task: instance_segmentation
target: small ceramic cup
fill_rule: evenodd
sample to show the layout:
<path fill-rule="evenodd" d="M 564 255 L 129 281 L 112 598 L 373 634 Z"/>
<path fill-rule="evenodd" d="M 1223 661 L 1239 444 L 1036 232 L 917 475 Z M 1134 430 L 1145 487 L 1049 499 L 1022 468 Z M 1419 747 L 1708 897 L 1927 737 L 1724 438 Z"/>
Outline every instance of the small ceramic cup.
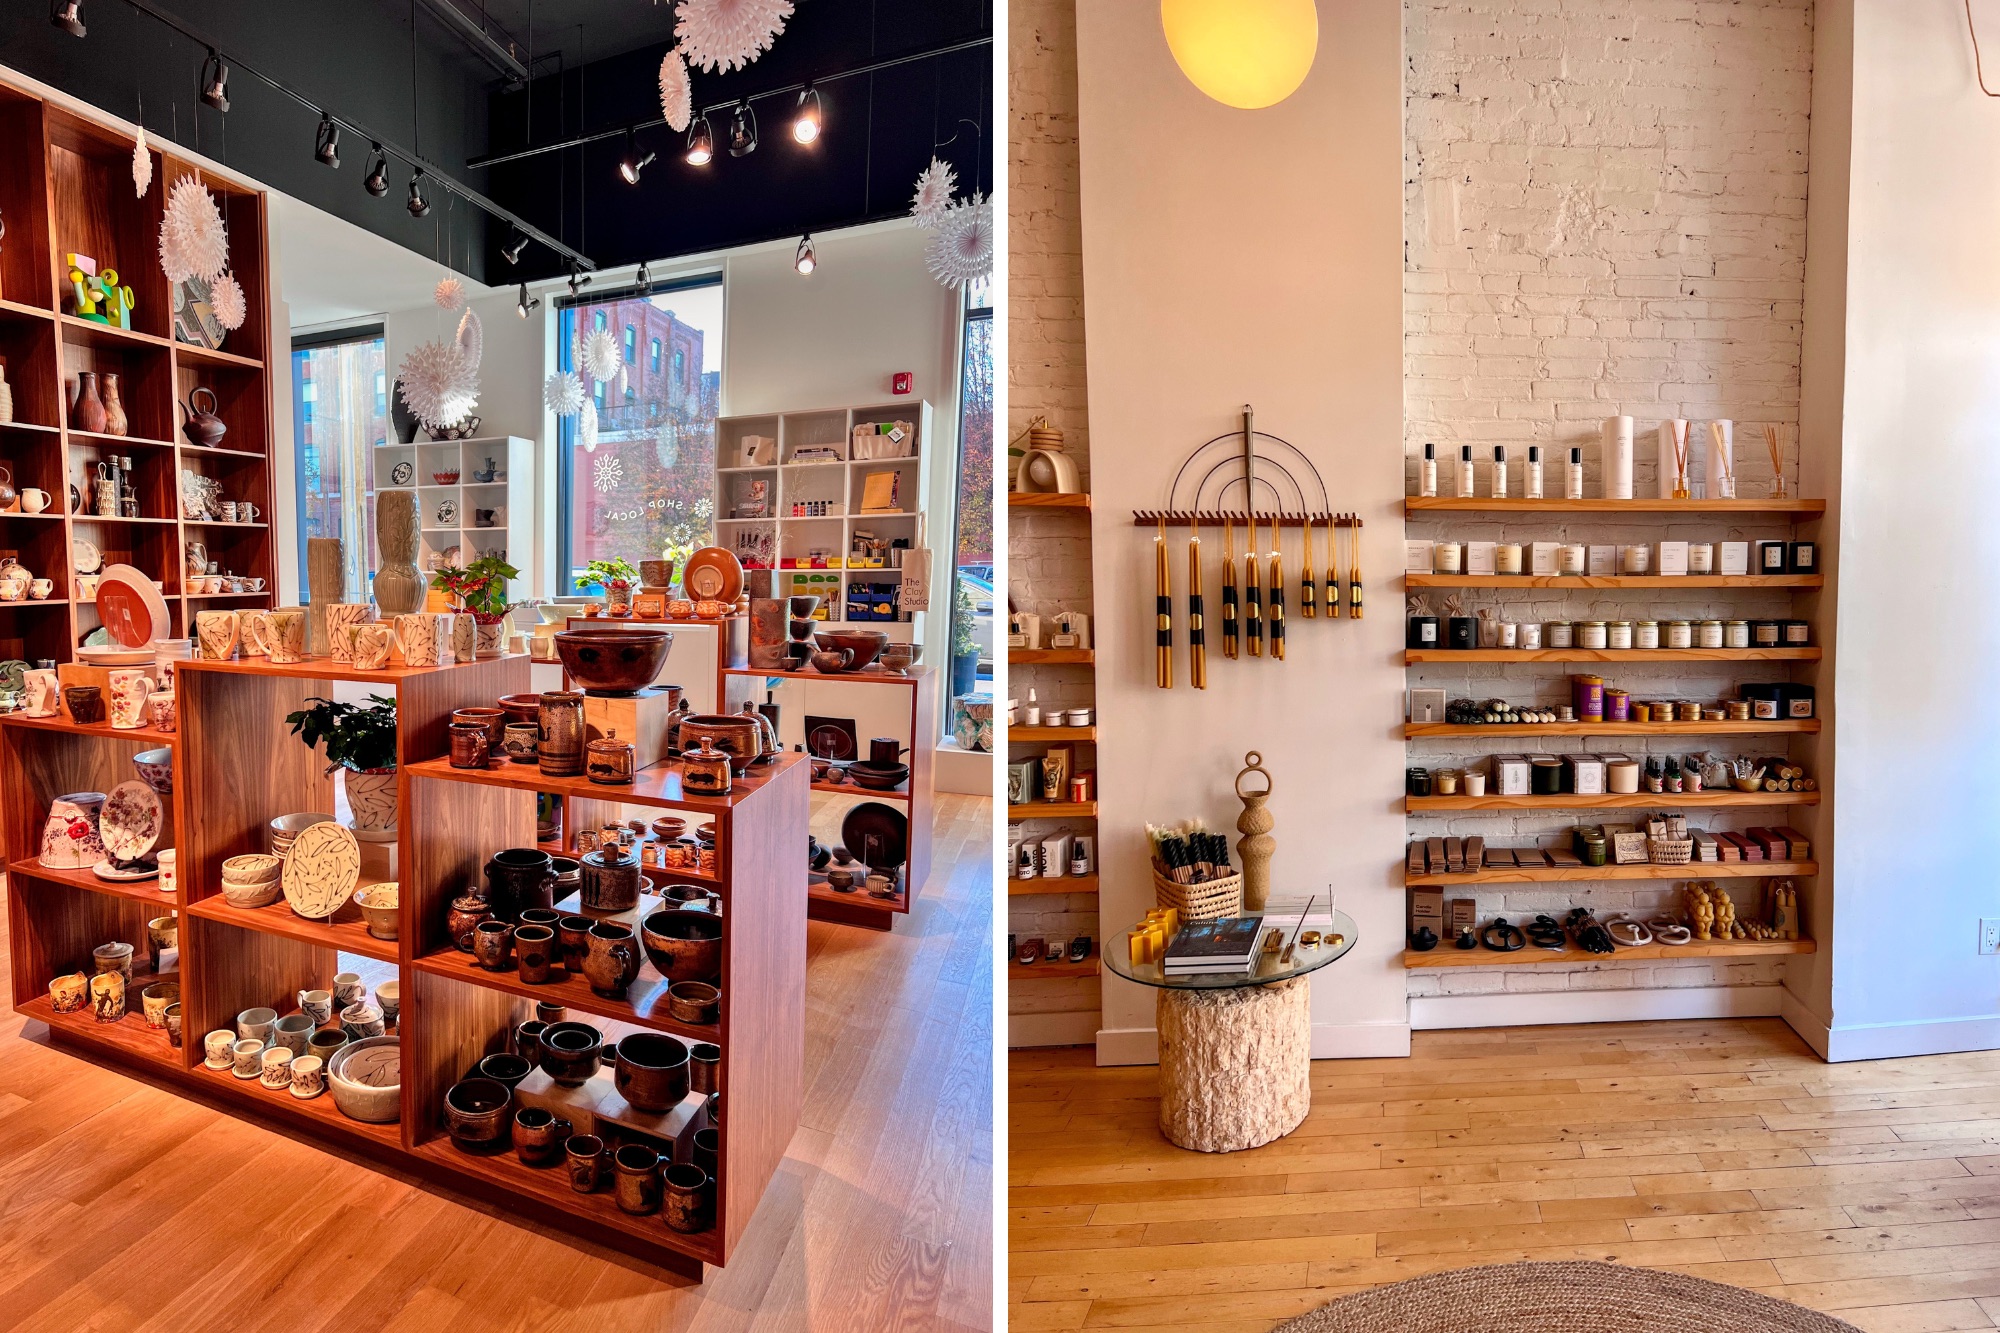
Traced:
<path fill-rule="evenodd" d="M 235 1077 L 245 1080 L 258 1078 L 262 1071 L 262 1058 L 265 1048 L 263 1041 L 253 1038 L 244 1038 L 236 1041 L 231 1048 Z"/>
<path fill-rule="evenodd" d="M 240 1039 L 255 1040 L 261 1045 L 268 1041 L 279 1017 L 274 1009 L 266 1007 L 257 1007 L 241 1011 L 237 1017 L 237 1032 Z"/>
<path fill-rule="evenodd" d="M 515 1052 L 532 1065 L 539 1065 L 541 1054 L 541 1036 L 549 1025 L 547 1021 L 529 1020 L 518 1025 L 515 1030 Z"/>
<path fill-rule="evenodd" d="M 590 1193 L 601 1187 L 607 1170 L 607 1152 L 604 1140 L 593 1133 L 568 1137 L 564 1149 L 572 1189 L 579 1193 Z"/>
<path fill-rule="evenodd" d="M 366 986 L 359 974 L 352 972 L 343 972 L 334 977 L 332 990 L 333 1006 L 336 1012 L 364 999 L 366 995 Z"/>
<path fill-rule="evenodd" d="M 271 1039 L 275 1045 L 288 1049 L 295 1058 L 306 1053 L 310 1037 L 317 1028 L 317 1024 L 311 1016 L 302 1012 L 280 1018 L 274 1027 Z"/>
<path fill-rule="evenodd" d="M 506 922 L 495 919 L 489 919 L 478 923 L 473 932 L 473 955 L 478 965 L 492 971 L 502 971 L 508 967 L 512 955 L 514 928 Z"/>
<path fill-rule="evenodd" d="M 319 1056 L 308 1055 L 294 1058 L 291 1062 L 291 1094 L 303 1100 L 318 1096 L 325 1090 L 324 1063 Z"/>
<path fill-rule="evenodd" d="M 569 1120 L 559 1117 L 543 1107 L 528 1107 L 516 1112 L 513 1129 L 513 1141 L 517 1156 L 524 1165 L 538 1166 L 552 1163 L 562 1154 L 563 1146 L 574 1128 Z"/>
<path fill-rule="evenodd" d="M 377 986 L 375 994 L 376 1005 L 381 1011 L 386 1024 L 394 1024 L 398 1021 L 400 1010 L 400 985 L 398 980 L 390 980 L 381 983 Z"/>
<path fill-rule="evenodd" d="M 53 1011 L 59 1013 L 72 1013 L 81 1011 L 90 1001 L 89 978 L 82 972 L 57 977 L 50 982 L 49 990 Z"/>
<path fill-rule="evenodd" d="M 349 1042 L 346 1033 L 338 1028 L 324 1028 L 314 1033 L 309 1039 L 307 1045 L 308 1055 L 328 1062 L 335 1053 Z"/>
<path fill-rule="evenodd" d="M 514 764 L 533 764 L 538 762 L 538 745 L 539 727 L 537 723 L 525 722 L 510 722 L 505 725 L 503 747 L 507 759 Z"/>
<path fill-rule="evenodd" d="M 555 932 L 547 925 L 530 924 L 514 927 L 513 942 L 520 979 L 525 983 L 540 985 L 550 981 L 552 964 L 556 953 Z"/>
<path fill-rule="evenodd" d="M 614 1200 L 620 1211 L 634 1215 L 650 1214 L 658 1211 L 661 1205 L 660 1157 L 652 1148 L 637 1144 L 628 1144 L 617 1151 L 614 1160 Z"/>
<path fill-rule="evenodd" d="M 713 1043 L 693 1043 L 689 1045 L 690 1065 L 690 1085 L 694 1091 L 702 1093 L 713 1093 L 719 1088 L 719 1068 L 721 1060 L 721 1047 Z"/>
<path fill-rule="evenodd" d="M 322 1025 L 330 1021 L 333 1013 L 334 997 L 331 991 L 325 990 L 300 991 L 297 996 L 301 1012 L 312 1020 L 315 1026 Z"/>
<path fill-rule="evenodd" d="M 537 1001 L 535 1007 L 535 1019 L 545 1024 L 561 1022 L 566 1018 L 566 1006 L 559 1003 L 548 1001 Z"/>
<path fill-rule="evenodd" d="M 89 985 L 94 1019 L 99 1022 L 117 1022 L 125 1016 L 127 1009 L 125 979 L 123 975 L 115 971 L 100 973 L 92 977 Z"/>
<path fill-rule="evenodd" d="M 160 893 L 171 896 L 177 893 L 178 884 L 177 853 L 176 849 L 168 848 L 160 851 L 155 855 L 159 872 L 158 887 Z"/>
<path fill-rule="evenodd" d="M 341 1026 L 351 1040 L 357 1041 L 385 1035 L 386 1024 L 383 1012 L 374 1005 L 361 1001 L 349 1006 L 340 1012 Z"/>
<path fill-rule="evenodd" d="M 177 1001 L 168 1005 L 165 1010 L 165 1018 L 170 1047 L 177 1049 L 182 1048 L 184 1043 L 183 1026 L 183 1013 L 181 1003 Z"/>
<path fill-rule="evenodd" d="M 160 982 L 145 987 L 141 994 L 143 1014 L 147 1027 L 163 1030 L 166 1026 L 166 1009 L 170 1005 L 180 1001 L 180 985 L 174 982 Z"/>
<path fill-rule="evenodd" d="M 154 694 L 149 697 L 148 704 L 153 725 L 160 732 L 172 733 L 177 730 L 177 715 L 176 696 L 171 692 Z"/>
<path fill-rule="evenodd" d="M 233 1066 L 233 1048 L 237 1040 L 236 1033 L 228 1030 L 217 1030 L 207 1033 L 203 1040 L 206 1067 L 218 1071 Z"/>
<path fill-rule="evenodd" d="M 261 1056 L 260 1078 L 264 1087 L 273 1091 L 289 1089 L 292 1083 L 291 1064 L 294 1057 L 293 1052 L 285 1046 L 273 1046 L 265 1049 Z"/>
<path fill-rule="evenodd" d="M 151 970 L 157 974 L 161 972 L 161 961 L 166 951 L 177 948 L 178 921 L 175 915 L 169 914 L 151 919 L 147 923 L 147 944 Z"/>

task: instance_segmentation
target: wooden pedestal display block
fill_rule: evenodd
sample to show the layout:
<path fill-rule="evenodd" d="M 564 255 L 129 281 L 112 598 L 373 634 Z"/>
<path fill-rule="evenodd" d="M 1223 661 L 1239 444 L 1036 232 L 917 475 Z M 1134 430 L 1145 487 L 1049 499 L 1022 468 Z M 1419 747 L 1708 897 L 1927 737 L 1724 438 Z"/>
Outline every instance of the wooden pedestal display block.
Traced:
<path fill-rule="evenodd" d="M 1290 1133 L 1303 1121 L 1310 1107 L 1310 992 L 1306 977 L 1274 984 L 1205 991 L 1161 989 L 1157 994 L 1156 1019 L 1159 1042 L 1159 1123 L 1162 1134 L 1175 1145 L 1197 1151 L 1228 1152 L 1257 1147 Z"/>
<path fill-rule="evenodd" d="M 620 1142 L 643 1138 L 662 1150 L 670 1143 L 674 1161 L 688 1161 L 694 1133 L 708 1124 L 706 1094 L 691 1093 L 677 1108 L 659 1114 L 635 1110 L 617 1093 L 611 1070 L 606 1066 L 579 1088 L 562 1087 L 540 1069 L 533 1070 L 515 1089 L 516 1108 L 541 1107 L 571 1122 L 574 1133 L 604 1135 Z"/>
<path fill-rule="evenodd" d="M 74 662 L 59 662 L 56 668 L 59 686 L 65 689 L 72 686 L 97 686 L 105 692 L 105 706 L 108 717 L 109 703 L 109 675 L 112 670 L 142 670 L 157 682 L 158 672 L 154 662 L 149 661 L 132 667 L 106 667 Z"/>
<path fill-rule="evenodd" d="M 667 736 L 672 710 L 667 689 L 647 686 L 633 695 L 620 697 L 602 697 L 586 694 L 584 701 L 585 741 L 601 740 L 614 730 L 617 738 L 635 745 L 635 769 L 643 770 L 667 758 Z"/>

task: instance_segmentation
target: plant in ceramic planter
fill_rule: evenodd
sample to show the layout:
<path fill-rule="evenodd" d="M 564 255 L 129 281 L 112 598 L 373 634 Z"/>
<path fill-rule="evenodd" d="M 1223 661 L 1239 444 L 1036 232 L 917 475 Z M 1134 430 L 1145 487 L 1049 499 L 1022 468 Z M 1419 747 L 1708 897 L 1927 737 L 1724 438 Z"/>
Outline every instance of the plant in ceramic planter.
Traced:
<path fill-rule="evenodd" d="M 458 601 L 463 610 L 473 616 L 478 628 L 477 653 L 481 656 L 496 656 L 500 653 L 505 632 L 504 621 L 511 612 L 530 603 L 524 600 L 512 602 L 506 600 L 510 582 L 521 572 L 501 557 L 488 554 L 463 567 L 445 567 L 435 572 L 434 581 Z"/>
<path fill-rule="evenodd" d="M 396 778 L 396 704 L 395 699 L 371 694 L 366 705 L 343 703 L 315 696 L 308 699 L 312 707 L 286 715 L 293 733 L 312 749 L 324 745 L 328 774 L 341 770 L 352 817 L 354 836 L 363 841 L 386 842 L 396 840 L 398 809 Z"/>
<path fill-rule="evenodd" d="M 605 590 L 607 613 L 613 615 L 629 615 L 631 603 L 631 590 L 638 577 L 638 571 L 631 563 L 620 557 L 609 560 L 594 560 L 587 563 L 584 573 L 577 581 L 579 587 L 598 586 Z"/>
<path fill-rule="evenodd" d="M 951 691 L 954 698 L 972 691 L 976 683 L 979 646 L 976 635 L 977 610 L 971 591 L 961 579 L 958 584 L 953 607 L 951 654 Z"/>

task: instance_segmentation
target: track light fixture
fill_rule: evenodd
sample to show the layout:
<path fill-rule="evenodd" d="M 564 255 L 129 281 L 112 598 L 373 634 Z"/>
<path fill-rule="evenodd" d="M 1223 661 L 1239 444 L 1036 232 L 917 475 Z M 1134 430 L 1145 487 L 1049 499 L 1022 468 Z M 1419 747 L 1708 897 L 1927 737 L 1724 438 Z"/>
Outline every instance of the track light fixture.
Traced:
<path fill-rule="evenodd" d="M 509 265 L 517 265 L 530 239 L 527 235 L 515 230 L 508 241 L 501 249 L 503 257 Z"/>
<path fill-rule="evenodd" d="M 809 233 L 802 237 L 795 254 L 795 269 L 802 276 L 809 276 L 817 269 L 816 254 L 812 237 Z"/>
<path fill-rule="evenodd" d="M 712 130 L 705 115 L 696 119 L 690 130 L 684 159 L 689 165 L 704 166 L 712 161 L 714 150 Z"/>
<path fill-rule="evenodd" d="M 51 0 L 50 19 L 51 24 L 78 38 L 86 37 L 87 30 L 80 17 L 81 0 Z"/>
<path fill-rule="evenodd" d="M 519 288 L 516 311 L 519 318 L 524 320 L 529 318 L 530 314 L 541 305 L 541 298 L 529 296 L 527 287 L 524 282 Z"/>
<path fill-rule="evenodd" d="M 588 285 L 592 280 L 590 275 L 582 273 L 580 268 L 573 260 L 570 265 L 568 281 L 569 292 L 572 299 L 576 298 L 581 287 Z"/>
<path fill-rule="evenodd" d="M 337 169 L 340 163 L 337 153 L 339 134 L 339 130 L 329 115 L 324 114 L 316 134 L 315 158 L 321 163 L 329 167 Z"/>
<path fill-rule="evenodd" d="M 823 110 L 817 89 L 809 85 L 800 93 L 791 129 L 794 141 L 802 145 L 810 145 L 817 141 L 823 131 Z"/>
<path fill-rule="evenodd" d="M 636 144 L 635 130 L 628 126 L 625 135 L 625 149 L 618 168 L 621 177 L 629 184 L 636 185 L 639 181 L 642 170 L 656 159 L 656 152 L 648 151 L 641 155 Z"/>
<path fill-rule="evenodd" d="M 200 101 L 225 114 L 230 110 L 230 103 L 227 93 L 228 68 L 216 51 L 210 47 L 202 68 Z"/>
<path fill-rule="evenodd" d="M 409 197 L 406 203 L 406 209 L 414 218 L 422 218 L 428 215 L 431 210 L 431 205 L 422 192 L 421 183 L 423 172 L 419 166 L 411 179 L 409 185 Z"/>
<path fill-rule="evenodd" d="M 732 157 L 741 158 L 755 151 L 758 145 L 758 133 L 754 109 L 746 99 L 739 103 L 728 136 L 728 151 Z"/>
<path fill-rule="evenodd" d="M 389 184 L 387 177 L 387 158 L 380 143 L 371 144 L 372 154 L 369 166 L 369 172 L 364 182 L 364 186 L 368 193 L 377 198 L 384 196 L 388 192 Z"/>
<path fill-rule="evenodd" d="M 642 261 L 637 270 L 636 282 L 642 294 L 650 294 L 651 280 L 649 266 L 646 262 Z"/>

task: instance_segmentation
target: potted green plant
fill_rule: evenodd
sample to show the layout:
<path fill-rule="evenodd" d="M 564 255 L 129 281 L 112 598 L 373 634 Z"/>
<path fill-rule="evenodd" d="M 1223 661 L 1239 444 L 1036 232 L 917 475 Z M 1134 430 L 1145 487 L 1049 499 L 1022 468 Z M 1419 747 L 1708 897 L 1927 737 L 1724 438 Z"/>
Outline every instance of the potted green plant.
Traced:
<path fill-rule="evenodd" d="M 434 581 L 457 600 L 464 611 L 473 616 L 477 627 L 476 653 L 483 657 L 499 656 L 503 649 L 506 615 L 528 602 L 508 600 L 509 581 L 519 576 L 520 571 L 501 557 L 487 554 L 464 567 L 445 567 L 435 572 Z"/>
<path fill-rule="evenodd" d="M 971 592 L 963 581 L 957 581 L 951 628 L 951 693 L 954 698 L 972 691 L 977 679 L 978 645 L 975 630 L 977 611 Z"/>
<path fill-rule="evenodd" d="M 396 840 L 398 808 L 396 775 L 397 753 L 396 700 L 371 694 L 367 704 L 352 704 L 311 696 L 311 707 L 286 715 L 293 733 L 312 749 L 324 748 L 328 774 L 341 770 L 356 837 L 364 841 L 387 842 Z"/>
<path fill-rule="evenodd" d="M 608 560 L 593 560 L 587 563 L 584 573 L 577 581 L 579 587 L 598 586 L 604 590 L 606 599 L 605 614 L 617 616 L 629 615 L 631 608 L 631 589 L 639 574 L 632 564 L 621 557 Z"/>

